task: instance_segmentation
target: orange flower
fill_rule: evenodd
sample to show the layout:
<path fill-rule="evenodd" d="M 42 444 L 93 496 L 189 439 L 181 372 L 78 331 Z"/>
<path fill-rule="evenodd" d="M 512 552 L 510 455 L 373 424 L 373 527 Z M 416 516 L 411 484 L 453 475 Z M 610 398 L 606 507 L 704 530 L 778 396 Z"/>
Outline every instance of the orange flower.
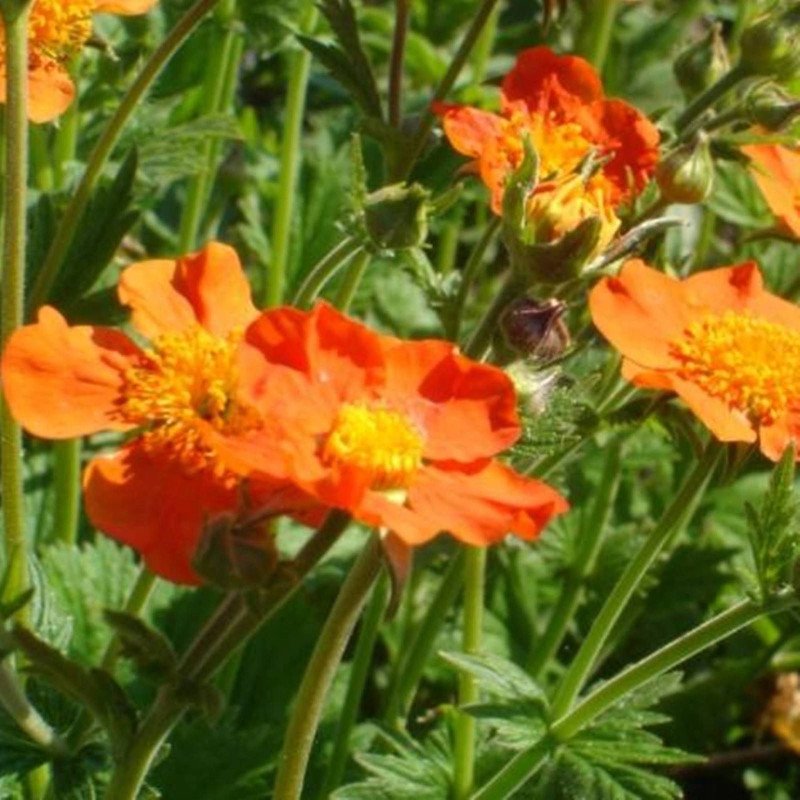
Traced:
<path fill-rule="evenodd" d="M 215 445 L 226 462 L 243 473 L 290 480 L 324 504 L 348 511 L 364 523 L 389 529 L 408 545 L 420 545 L 445 530 L 466 543 L 485 546 L 512 532 L 524 538 L 534 538 L 553 515 L 566 511 L 567 503 L 549 486 L 522 476 L 492 457 L 512 445 L 520 433 L 512 384 L 501 370 L 463 358 L 450 343 L 435 340 L 406 342 L 376 333 L 321 303 L 310 313 L 287 308 L 265 312 L 248 330 L 246 339 L 268 362 L 259 409 L 276 427 L 251 430 L 229 437 L 219 437 Z"/>
<path fill-rule="evenodd" d="M 637 260 L 627 262 L 617 278 L 603 278 L 590 294 L 590 309 L 596 327 L 624 355 L 623 375 L 638 386 L 675 391 L 721 441 L 759 442 L 762 453 L 776 461 L 791 440 L 800 441 L 800 308 L 764 290 L 758 267 L 753 262 L 701 272 L 681 281 L 662 274 Z"/>
<path fill-rule="evenodd" d="M 3 389 L 13 415 L 34 435 L 56 439 L 77 437 L 103 430 L 126 431 L 132 438 L 115 455 L 93 459 L 84 475 L 84 491 L 88 517 L 101 530 L 138 550 L 152 570 L 176 582 L 198 583 L 191 561 L 206 516 L 240 507 L 243 491 L 240 481 L 220 461 L 211 444 L 211 432 L 222 436 L 259 426 L 255 406 L 259 359 L 250 364 L 242 340 L 246 327 L 258 316 L 250 296 L 250 288 L 233 249 L 212 243 L 199 253 L 173 261 L 161 260 L 137 263 L 123 271 L 118 290 L 120 300 L 132 309 L 134 326 L 153 343 L 145 350 L 117 330 L 84 326 L 70 327 L 55 309 L 43 306 L 36 323 L 21 328 L 11 336 L 2 360 Z M 253 507 L 292 511 L 304 503 L 299 491 L 263 481 L 250 484 L 248 501 Z"/>
<path fill-rule="evenodd" d="M 47 122 L 57 117 L 67 109 L 74 98 L 75 88 L 64 66 L 85 44 L 91 35 L 92 27 L 91 17 L 93 13 L 107 12 L 124 15 L 132 15 L 146 13 L 158 0 L 33 0 L 28 24 L 29 66 L 29 117 L 34 122 Z M 0 103 L 5 103 L 5 53 L 4 34 L 0 20 Z"/>
<path fill-rule="evenodd" d="M 524 154 L 524 136 L 528 136 L 540 160 L 540 177 L 545 180 L 561 178 L 574 171 L 592 151 L 608 159 L 600 171 L 589 181 L 588 188 L 595 193 L 599 191 L 611 208 L 616 208 L 642 188 L 652 174 L 658 158 L 659 133 L 643 114 L 623 101 L 605 98 L 599 76 L 588 62 L 576 56 L 559 56 L 543 45 L 523 51 L 502 84 L 500 115 L 465 106 L 438 104 L 434 110 L 442 116 L 445 134 L 456 151 L 475 159 L 474 166 L 491 192 L 493 211 L 500 213 L 505 182 L 509 174 L 520 165 Z"/>
<path fill-rule="evenodd" d="M 743 152 L 752 160 L 753 168 L 751 172 L 760 190 L 771 210 L 783 228 L 796 237 L 800 237 L 800 154 L 797 150 L 774 144 L 761 144 L 742 147 Z"/>

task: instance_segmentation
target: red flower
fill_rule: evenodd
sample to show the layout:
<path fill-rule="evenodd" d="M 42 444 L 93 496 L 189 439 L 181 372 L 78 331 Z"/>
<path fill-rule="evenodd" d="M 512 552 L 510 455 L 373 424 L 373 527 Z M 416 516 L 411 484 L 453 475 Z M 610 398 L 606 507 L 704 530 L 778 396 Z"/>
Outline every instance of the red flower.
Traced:
<path fill-rule="evenodd" d="M 609 159 L 587 186 L 595 198 L 599 189 L 611 208 L 616 208 L 641 189 L 651 176 L 658 158 L 659 133 L 642 113 L 623 101 L 605 98 L 598 74 L 588 62 L 576 56 L 559 56 L 543 45 L 523 51 L 502 84 L 500 115 L 465 106 L 438 104 L 434 110 L 442 116 L 445 133 L 455 150 L 474 159 L 474 166 L 491 192 L 494 212 L 500 212 L 506 178 L 523 161 L 523 137 L 529 136 L 540 160 L 540 176 L 546 181 L 557 180 L 574 171 L 591 151 Z"/>
<path fill-rule="evenodd" d="M 233 249 L 212 243 L 199 253 L 176 260 L 139 262 L 123 271 L 118 290 L 120 300 L 133 310 L 132 324 L 153 343 L 145 350 L 117 330 L 84 326 L 70 327 L 54 308 L 42 307 L 37 322 L 14 332 L 2 358 L 3 388 L 13 415 L 34 435 L 56 439 L 77 437 L 103 430 L 127 431 L 133 438 L 114 455 L 91 460 L 83 480 L 88 517 L 101 530 L 138 550 L 152 570 L 175 582 L 197 583 L 198 577 L 190 565 L 205 519 L 212 514 L 240 507 L 244 486 L 220 461 L 211 443 L 213 436 L 256 428 L 260 421 L 253 407 L 258 398 L 247 395 L 254 375 L 241 342 L 246 327 L 257 317 L 245 276 Z M 254 507 L 290 511 L 310 504 L 290 485 L 248 481 L 249 501 Z"/>
<path fill-rule="evenodd" d="M 450 343 L 439 341 L 406 342 L 377 334 L 322 303 L 309 313 L 286 308 L 267 312 L 248 329 L 246 341 L 269 362 L 261 377 L 259 412 L 273 425 L 219 438 L 214 445 L 228 464 L 244 473 L 291 481 L 326 505 L 350 511 L 354 517 L 369 524 L 390 529 L 408 545 L 422 544 L 444 530 L 470 545 L 488 545 L 511 532 L 528 539 L 536 536 L 553 515 L 566 511 L 567 503 L 549 486 L 520 475 L 492 458 L 515 442 L 520 433 L 512 384 L 501 370 L 463 358 Z"/>

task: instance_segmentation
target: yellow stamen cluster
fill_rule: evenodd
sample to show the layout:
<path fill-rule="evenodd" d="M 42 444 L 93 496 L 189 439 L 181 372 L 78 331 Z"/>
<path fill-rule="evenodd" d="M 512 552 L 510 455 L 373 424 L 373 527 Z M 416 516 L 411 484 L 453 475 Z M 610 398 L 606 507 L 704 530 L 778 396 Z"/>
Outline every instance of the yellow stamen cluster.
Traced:
<path fill-rule="evenodd" d="M 686 380 L 693 382 L 709 394 L 726 402 L 731 408 L 741 411 L 760 424 L 771 424 L 786 410 L 800 406 L 800 333 L 778 324 L 743 313 L 728 311 L 722 314 L 711 314 L 689 326 L 682 337 L 672 343 L 672 353 L 682 363 L 678 374 Z"/>
<path fill-rule="evenodd" d="M 36 65 L 44 58 L 63 62 L 68 59 L 85 44 L 91 35 L 92 27 L 91 17 L 95 4 L 94 0 L 34 0 L 29 16 L 28 31 L 31 62 Z M 3 42 L 0 46 L 0 60 L 4 60 L 5 47 Z"/>
<path fill-rule="evenodd" d="M 421 435 L 404 414 L 384 408 L 370 408 L 362 405 L 346 404 L 341 408 L 323 449 L 323 458 L 328 462 L 359 469 L 368 473 L 371 489 L 388 490 L 408 487 L 415 474 L 422 464 L 424 444 Z"/>
<path fill-rule="evenodd" d="M 236 400 L 238 377 L 236 359 L 241 330 L 223 338 L 214 336 L 199 326 L 183 332 L 164 334 L 155 341 L 153 347 L 145 352 L 141 363 L 126 371 L 120 403 L 120 414 L 122 419 L 143 429 L 142 442 L 147 449 L 180 461 L 189 473 L 210 468 L 219 475 L 226 471 L 217 463 L 213 450 L 206 442 L 203 433 L 209 427 L 224 433 L 237 433 L 257 426 L 257 412 Z"/>

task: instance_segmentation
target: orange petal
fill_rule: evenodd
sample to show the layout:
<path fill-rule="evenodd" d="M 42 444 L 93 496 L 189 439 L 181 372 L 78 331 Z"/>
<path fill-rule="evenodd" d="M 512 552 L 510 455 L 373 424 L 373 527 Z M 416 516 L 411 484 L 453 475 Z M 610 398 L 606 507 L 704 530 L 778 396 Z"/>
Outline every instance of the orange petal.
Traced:
<path fill-rule="evenodd" d="M 245 327 L 256 318 L 258 312 L 252 302 L 250 287 L 235 251 L 227 245 L 212 242 L 196 253 L 171 261 L 162 260 L 141 262 L 126 268 L 121 275 L 118 290 L 120 301 L 132 308 L 134 325 L 146 336 L 153 338 L 162 333 L 184 329 L 198 323 L 214 334 L 224 336 L 236 327 Z"/>
<path fill-rule="evenodd" d="M 52 121 L 65 112 L 74 99 L 75 87 L 67 72 L 56 62 L 50 59 L 40 58 L 35 66 L 28 71 L 28 118 L 35 123 L 43 123 Z M 6 103 L 6 74 L 4 68 L 0 72 L 0 104 Z"/>
<path fill-rule="evenodd" d="M 757 144 L 743 147 L 743 151 L 752 161 L 751 173 L 773 214 L 796 236 L 800 237 L 800 205 L 797 200 L 800 183 L 800 154 L 795 150 L 773 144 Z"/>
<path fill-rule="evenodd" d="M 13 415 L 30 433 L 47 438 L 73 438 L 106 429 L 125 430 L 131 426 L 119 421 L 116 414 L 123 374 L 141 352 L 125 335 L 115 330 L 85 326 L 69 327 L 59 313 L 49 306 L 40 309 L 37 323 L 21 327 L 10 338 L 2 358 L 2 376 L 3 388 Z"/>
<path fill-rule="evenodd" d="M 660 136 L 658 130 L 645 115 L 632 106 L 620 100 L 602 100 L 595 104 L 594 112 L 600 129 L 595 135 L 596 140 L 607 147 L 614 154 L 610 161 L 604 165 L 603 172 L 620 190 L 624 199 L 630 195 L 630 190 L 640 191 L 651 177 L 659 158 L 659 148 Z"/>
<path fill-rule="evenodd" d="M 681 334 L 691 319 L 691 310 L 685 299 L 680 282 L 661 273 L 638 260 L 631 260 L 624 265 L 618 277 L 602 279 L 590 292 L 589 303 L 593 322 L 602 334 L 626 357 L 644 367 L 655 368 L 671 367 L 674 363 L 669 351 L 669 343 Z"/>
<path fill-rule="evenodd" d="M 580 57 L 558 55 L 544 45 L 521 51 L 513 69 L 506 76 L 502 85 L 504 103 L 524 102 L 530 110 L 549 111 L 569 116 L 575 108 L 603 97 L 603 88 L 599 77 L 590 63 Z"/>
<path fill-rule="evenodd" d="M 434 112 L 441 116 L 443 129 L 452 147 L 459 153 L 474 158 L 479 157 L 488 142 L 498 138 L 501 134 L 503 129 L 503 119 L 498 115 L 467 106 L 453 105 L 438 103 L 433 108 Z"/>
<path fill-rule="evenodd" d="M 514 444 L 520 432 L 514 387 L 510 380 L 500 369 L 472 361 L 460 355 L 450 343 L 434 340 L 414 342 L 395 341 L 389 341 L 386 354 L 386 383 L 383 395 L 390 407 L 405 411 L 422 431 L 425 441 L 425 458 L 433 460 L 453 460 L 468 462 L 494 455 Z"/>
<path fill-rule="evenodd" d="M 93 525 L 106 534 L 138 551 L 152 571 L 176 583 L 197 584 L 200 580 L 191 565 L 204 523 L 210 515 L 237 509 L 241 497 L 235 487 L 227 488 L 204 471 L 189 476 L 178 462 L 153 457 L 134 444 L 111 457 L 94 459 L 87 467 L 84 477 L 84 493 L 87 514 Z"/>
<path fill-rule="evenodd" d="M 695 384 L 673 375 L 671 380 L 673 388 L 694 413 L 710 430 L 722 442 L 755 442 L 757 437 L 755 429 L 745 415 L 732 408 L 721 399 L 713 397 Z"/>
<path fill-rule="evenodd" d="M 439 529 L 447 531 L 456 538 L 468 544 L 482 546 L 495 543 L 511 532 L 525 539 L 535 539 L 553 516 L 568 511 L 568 504 L 555 490 L 542 482 L 524 477 L 497 461 L 487 461 L 468 469 L 425 467 L 409 491 L 408 504 L 411 510 L 426 520 L 436 520 Z M 404 529 L 393 529 L 400 538 L 404 538 Z"/>
<path fill-rule="evenodd" d="M 759 431 L 759 443 L 761 451 L 766 457 L 774 461 L 779 461 L 786 447 L 793 442 L 797 453 L 797 460 L 800 460 L 800 412 L 790 412 L 770 426 L 762 426 Z"/>
<path fill-rule="evenodd" d="M 673 387 L 670 372 L 653 370 L 642 367 L 629 359 L 625 358 L 622 360 L 621 372 L 622 377 L 639 387 L 672 391 Z"/>
<path fill-rule="evenodd" d="M 718 268 L 697 273 L 684 280 L 683 284 L 688 302 L 696 309 L 704 313 L 723 313 L 729 310 L 739 312 L 749 308 L 753 300 L 760 297 L 764 294 L 762 277 L 755 262 L 750 261 L 736 266 Z"/>
<path fill-rule="evenodd" d="M 147 13 L 159 0 L 95 0 L 95 5 L 94 9 L 95 13 L 111 13 L 123 15 L 137 15 Z"/>

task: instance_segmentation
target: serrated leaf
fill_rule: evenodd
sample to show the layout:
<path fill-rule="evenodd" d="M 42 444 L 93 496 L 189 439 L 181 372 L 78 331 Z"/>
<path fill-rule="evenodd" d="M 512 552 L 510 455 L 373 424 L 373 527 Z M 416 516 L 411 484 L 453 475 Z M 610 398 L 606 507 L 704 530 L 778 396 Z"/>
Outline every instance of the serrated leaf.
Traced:
<path fill-rule="evenodd" d="M 538 702 L 523 701 L 510 705 L 495 703 L 479 703 L 461 706 L 460 710 L 492 726 L 494 737 L 500 746 L 515 750 L 525 749 L 532 746 L 546 734 L 547 723 L 544 718 L 542 705 Z"/>
<path fill-rule="evenodd" d="M 522 668 L 507 660 L 492 654 L 484 654 L 474 655 L 450 651 L 439 653 L 440 657 L 460 671 L 465 672 L 473 676 L 485 691 L 499 697 L 513 700 L 526 699 L 546 705 L 546 696 L 543 690 Z"/>
<path fill-rule="evenodd" d="M 111 183 L 97 188 L 77 226 L 75 236 L 59 272 L 58 279 L 51 293 L 51 302 L 67 309 L 93 287 L 111 261 L 125 235 L 139 218 L 139 212 L 133 208 L 133 186 L 137 173 L 139 161 L 137 152 L 134 148 L 124 160 Z"/>

